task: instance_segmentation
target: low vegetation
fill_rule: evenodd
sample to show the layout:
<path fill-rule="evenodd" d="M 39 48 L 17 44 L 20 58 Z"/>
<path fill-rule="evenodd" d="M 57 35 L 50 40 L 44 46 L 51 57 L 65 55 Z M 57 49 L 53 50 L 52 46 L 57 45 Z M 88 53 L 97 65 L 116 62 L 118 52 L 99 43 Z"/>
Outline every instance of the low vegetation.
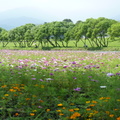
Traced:
<path fill-rule="evenodd" d="M 0 115 L 2 120 L 64 120 L 73 120 L 71 119 L 80 120 L 120 120 L 120 85 L 120 52 L 97 52 L 75 51 L 46 51 L 18 50 L 1 50 L 0 55 Z"/>

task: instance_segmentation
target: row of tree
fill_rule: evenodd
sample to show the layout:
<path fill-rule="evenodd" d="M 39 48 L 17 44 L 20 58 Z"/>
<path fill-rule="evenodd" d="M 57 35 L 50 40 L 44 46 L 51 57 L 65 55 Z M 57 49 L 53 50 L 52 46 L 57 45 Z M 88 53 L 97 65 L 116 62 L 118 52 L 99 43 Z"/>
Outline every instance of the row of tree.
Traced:
<path fill-rule="evenodd" d="M 41 25 L 30 24 L 26 24 L 8 31 L 2 28 L 0 28 L 0 41 L 3 47 L 7 46 L 9 42 L 13 42 L 16 47 L 18 46 L 23 47 L 31 47 L 33 44 L 37 47 L 41 46 L 43 47 L 44 45 L 49 43 L 51 46 L 56 47 L 61 47 L 61 46 L 65 47 L 69 45 L 69 41 L 74 39 L 74 43 L 77 48 L 77 46 L 79 41 L 82 41 L 85 47 L 87 47 L 86 42 L 89 42 L 90 46 L 93 47 L 107 47 L 109 39 L 113 39 L 114 40 L 115 38 L 120 36 L 120 22 L 110 19 L 102 17 L 101 17 L 96 19 L 92 18 L 86 19 L 86 21 L 78 21 L 74 24 L 70 19 L 65 19 L 62 21 L 56 21 L 48 23 L 45 23 Z"/>

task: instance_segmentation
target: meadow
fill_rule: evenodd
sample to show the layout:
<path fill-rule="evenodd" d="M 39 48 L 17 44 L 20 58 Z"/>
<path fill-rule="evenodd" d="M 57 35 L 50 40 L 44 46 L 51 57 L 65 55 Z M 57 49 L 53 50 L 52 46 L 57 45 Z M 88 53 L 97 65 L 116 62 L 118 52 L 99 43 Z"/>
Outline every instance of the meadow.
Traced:
<path fill-rule="evenodd" d="M 50 51 L 28 50 L 0 50 L 0 115 L 1 120 L 63 120 L 116 120 L 120 120 L 120 52 L 105 52 L 75 51 Z"/>
<path fill-rule="evenodd" d="M 0 50 L 4 49 L 17 50 L 84 50 L 82 51 L 86 50 L 96 51 L 95 50 L 99 51 L 97 50 L 102 51 L 100 50 L 105 51 L 120 51 L 120 39 L 118 38 L 114 39 L 116 40 L 109 40 L 109 42 L 108 47 L 102 47 L 98 48 L 97 46 L 93 47 L 91 47 L 90 43 L 89 43 L 87 39 L 86 42 L 86 43 L 88 47 L 85 48 L 83 42 L 81 41 L 78 42 L 78 46 L 76 48 L 75 43 L 77 41 L 73 40 L 70 40 L 68 46 L 69 47 L 63 47 L 61 42 L 58 42 L 61 47 L 54 47 L 52 46 L 48 43 L 43 44 L 44 46 L 43 48 L 40 44 L 40 46 L 36 48 L 34 44 L 30 47 L 19 47 L 18 43 L 16 48 L 13 42 L 9 42 L 6 47 L 2 47 L 3 43 L 2 45 L 2 42 L 0 42 Z M 65 41 L 64 44 L 65 45 L 66 45 Z M 39 44 L 38 42 L 35 43 Z"/>

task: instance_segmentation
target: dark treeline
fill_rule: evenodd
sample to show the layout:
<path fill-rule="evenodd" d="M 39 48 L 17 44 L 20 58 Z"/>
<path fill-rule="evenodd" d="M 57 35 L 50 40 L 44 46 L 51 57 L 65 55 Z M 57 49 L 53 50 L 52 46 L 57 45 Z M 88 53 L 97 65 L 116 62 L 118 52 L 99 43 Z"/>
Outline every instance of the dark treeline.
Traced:
<path fill-rule="evenodd" d="M 47 44 L 49 43 L 52 47 L 68 47 L 71 40 L 74 40 L 74 43 L 76 47 L 78 46 L 78 42 L 81 41 L 82 41 L 85 47 L 87 47 L 86 42 L 86 41 L 89 42 L 90 46 L 93 47 L 107 47 L 109 42 L 108 43 L 109 39 L 114 40 L 115 40 L 116 37 L 120 37 L 120 22 L 119 22 L 115 20 L 102 17 L 96 19 L 92 18 L 86 19 L 86 21 L 78 21 L 74 24 L 71 19 L 65 19 L 62 21 L 56 21 L 48 23 L 45 23 L 41 25 L 30 24 L 26 24 L 8 31 L 2 28 L 0 28 L 0 42 L 3 47 L 7 46 L 9 42 L 13 42 L 15 47 L 19 46 L 20 47 L 30 47 L 33 45 L 36 47 L 42 46 L 43 47 Z"/>

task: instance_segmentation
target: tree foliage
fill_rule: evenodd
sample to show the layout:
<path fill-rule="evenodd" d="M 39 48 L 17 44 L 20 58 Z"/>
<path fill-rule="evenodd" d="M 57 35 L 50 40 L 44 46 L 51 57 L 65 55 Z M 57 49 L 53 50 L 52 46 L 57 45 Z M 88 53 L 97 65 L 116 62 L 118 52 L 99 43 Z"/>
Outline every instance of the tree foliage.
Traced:
<path fill-rule="evenodd" d="M 30 24 L 26 24 L 15 28 L 9 31 L 6 30 L 2 28 L 0 28 L 0 40 L 3 46 L 5 46 L 10 42 L 8 41 L 13 42 L 16 47 L 19 45 L 21 47 L 30 47 L 33 45 L 35 45 L 35 47 L 39 47 L 40 44 L 43 47 L 50 44 L 53 47 L 61 47 L 61 45 L 64 47 L 68 46 L 69 42 L 69 41 L 74 40 L 74 43 L 77 48 L 79 41 L 82 41 L 84 45 L 84 47 L 87 47 L 87 44 L 88 42 L 91 47 L 107 47 L 108 45 L 109 38 L 113 39 L 117 37 L 120 37 L 120 22 L 110 19 L 102 17 L 101 17 L 96 19 L 92 18 L 89 18 L 84 21 L 79 20 L 74 24 L 72 20 L 70 19 L 65 19 L 62 21 L 56 21 L 47 23 L 47 22 L 41 25 Z"/>

